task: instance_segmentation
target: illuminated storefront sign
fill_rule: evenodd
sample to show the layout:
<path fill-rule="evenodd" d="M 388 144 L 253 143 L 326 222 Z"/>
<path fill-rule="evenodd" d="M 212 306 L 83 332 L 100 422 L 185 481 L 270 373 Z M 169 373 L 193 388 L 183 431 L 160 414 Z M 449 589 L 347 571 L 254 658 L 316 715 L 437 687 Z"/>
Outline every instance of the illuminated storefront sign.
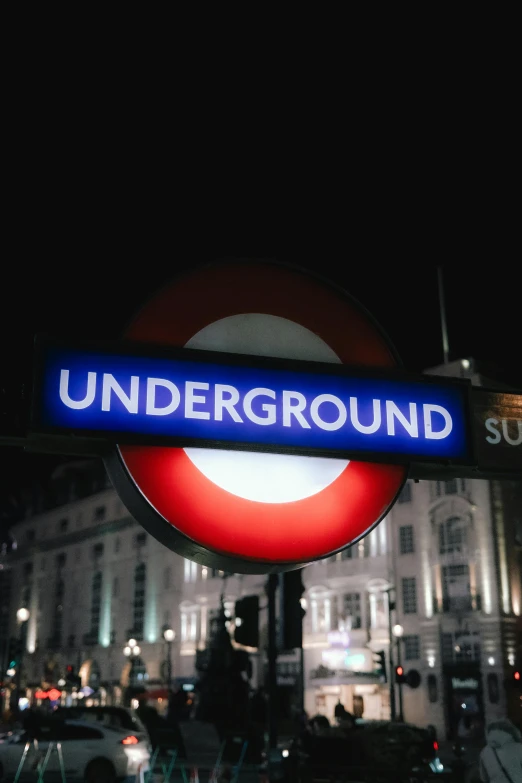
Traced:
<path fill-rule="evenodd" d="M 334 649 L 326 649 L 321 652 L 322 663 L 331 669 L 338 671 L 342 670 L 355 671 L 370 671 L 373 669 L 370 651 L 362 648 L 344 649 L 336 648 Z"/>
<path fill-rule="evenodd" d="M 476 445 L 479 462 L 485 468 L 496 470 L 502 469 L 507 473 L 522 475 L 522 396 L 504 392 L 479 389 L 474 391 L 473 408 L 473 418 L 477 435 L 476 440 Z"/>

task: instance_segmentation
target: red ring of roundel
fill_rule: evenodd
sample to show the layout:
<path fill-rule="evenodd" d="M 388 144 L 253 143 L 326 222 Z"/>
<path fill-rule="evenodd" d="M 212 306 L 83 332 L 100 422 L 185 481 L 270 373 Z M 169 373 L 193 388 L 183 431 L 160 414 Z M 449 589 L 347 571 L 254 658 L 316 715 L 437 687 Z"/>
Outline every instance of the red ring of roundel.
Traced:
<path fill-rule="evenodd" d="M 177 530 L 210 551 L 252 561 L 281 563 L 314 561 L 339 550 L 360 538 L 385 515 L 405 480 L 406 466 L 351 462 L 334 482 L 314 496 L 288 503 L 268 504 L 239 498 L 214 484 L 195 467 L 182 448 L 121 445 L 120 452 L 127 470 L 140 491 L 157 512 Z M 264 313 L 289 319 L 313 331 L 331 347 L 343 362 L 358 365 L 392 367 L 398 364 L 386 339 L 362 307 L 336 287 L 304 271 L 268 262 L 235 262 L 207 265 L 186 274 L 165 287 L 142 308 L 124 334 L 125 339 L 161 345 L 184 346 L 195 333 L 214 321 L 241 313 Z"/>

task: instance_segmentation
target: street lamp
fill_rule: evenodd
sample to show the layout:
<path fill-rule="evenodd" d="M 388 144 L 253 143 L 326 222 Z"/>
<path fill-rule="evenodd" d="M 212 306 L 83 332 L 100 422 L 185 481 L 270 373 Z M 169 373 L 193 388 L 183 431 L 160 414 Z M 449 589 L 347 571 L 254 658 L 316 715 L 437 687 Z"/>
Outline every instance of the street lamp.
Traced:
<path fill-rule="evenodd" d="M 19 652 L 19 661 L 18 659 L 17 664 L 15 679 L 14 705 L 17 713 L 21 689 L 23 656 L 26 642 L 26 633 L 27 625 L 30 615 L 30 611 L 25 607 L 20 607 L 17 611 L 16 616 L 19 627 L 19 638 L 18 642 Z"/>
<path fill-rule="evenodd" d="M 133 687 L 134 683 L 134 678 L 135 660 L 140 655 L 141 650 L 135 638 L 130 638 L 127 642 L 123 649 L 124 656 L 130 659 L 129 682 L 129 687 Z"/>
<path fill-rule="evenodd" d="M 404 629 L 402 625 L 398 624 L 395 624 L 392 629 L 392 633 L 396 639 L 397 649 L 397 666 L 402 666 L 401 653 L 401 639 L 404 633 Z M 403 702 L 402 683 L 400 680 L 398 684 L 399 690 L 399 711 L 398 720 L 402 722 L 404 720 L 403 715 Z"/>
<path fill-rule="evenodd" d="M 170 692 L 172 677 L 172 644 L 174 640 L 176 635 L 174 630 L 170 626 L 166 625 L 163 628 L 163 636 L 165 640 L 167 647 L 166 667 L 167 671 L 167 686 Z"/>
<path fill-rule="evenodd" d="M 141 649 L 138 645 L 136 639 L 132 638 L 128 640 L 126 647 L 124 647 L 123 652 L 126 657 L 131 657 L 131 659 L 136 657 L 141 653 Z"/>
<path fill-rule="evenodd" d="M 30 616 L 30 612 L 26 607 L 22 607 L 17 610 L 17 619 L 20 624 L 27 622 Z"/>

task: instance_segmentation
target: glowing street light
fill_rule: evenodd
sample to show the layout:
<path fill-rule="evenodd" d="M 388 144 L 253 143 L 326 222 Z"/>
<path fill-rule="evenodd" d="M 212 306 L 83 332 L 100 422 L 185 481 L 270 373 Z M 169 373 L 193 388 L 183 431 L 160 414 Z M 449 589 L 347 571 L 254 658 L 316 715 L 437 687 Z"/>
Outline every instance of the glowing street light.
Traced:
<path fill-rule="evenodd" d="M 30 616 L 30 612 L 26 607 L 22 607 L 17 610 L 17 614 L 16 614 L 18 622 L 20 623 L 24 623 L 28 621 Z"/>
<path fill-rule="evenodd" d="M 175 632 L 172 628 L 168 627 L 166 628 L 165 628 L 163 633 L 165 641 L 169 643 L 173 642 L 175 638 Z"/>

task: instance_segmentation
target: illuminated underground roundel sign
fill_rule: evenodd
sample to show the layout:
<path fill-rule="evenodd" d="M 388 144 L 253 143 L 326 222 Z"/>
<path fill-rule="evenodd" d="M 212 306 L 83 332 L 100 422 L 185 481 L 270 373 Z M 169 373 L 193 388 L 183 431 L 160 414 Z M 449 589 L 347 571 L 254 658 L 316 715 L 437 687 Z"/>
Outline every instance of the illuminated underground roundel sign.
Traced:
<path fill-rule="evenodd" d="M 226 449 L 119 443 L 105 463 L 113 484 L 135 518 L 160 542 L 184 556 L 205 565 L 239 573 L 265 573 L 291 569 L 336 553 L 361 538 L 386 515 L 405 482 L 408 466 L 323 457 Z M 159 346 L 313 362 L 345 364 L 363 368 L 392 368 L 400 366 L 393 348 L 375 320 L 346 292 L 308 272 L 273 262 L 233 261 L 204 265 L 175 279 L 142 307 L 122 336 L 136 347 Z M 194 396 L 202 395 L 201 390 L 192 390 Z"/>

